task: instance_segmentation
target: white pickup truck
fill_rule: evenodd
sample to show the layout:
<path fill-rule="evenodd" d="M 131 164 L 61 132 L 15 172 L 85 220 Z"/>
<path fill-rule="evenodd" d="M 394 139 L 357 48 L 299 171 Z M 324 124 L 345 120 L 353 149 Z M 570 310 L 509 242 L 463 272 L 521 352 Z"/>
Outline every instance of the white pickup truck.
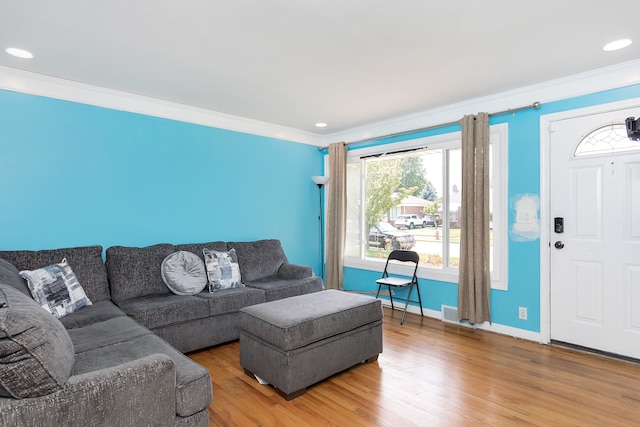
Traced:
<path fill-rule="evenodd" d="M 416 227 L 420 227 L 425 228 L 428 226 L 436 226 L 431 216 L 426 214 L 424 217 L 419 217 L 414 214 L 404 214 L 398 216 L 395 221 L 393 225 L 397 228 L 402 228 L 413 229 Z"/>

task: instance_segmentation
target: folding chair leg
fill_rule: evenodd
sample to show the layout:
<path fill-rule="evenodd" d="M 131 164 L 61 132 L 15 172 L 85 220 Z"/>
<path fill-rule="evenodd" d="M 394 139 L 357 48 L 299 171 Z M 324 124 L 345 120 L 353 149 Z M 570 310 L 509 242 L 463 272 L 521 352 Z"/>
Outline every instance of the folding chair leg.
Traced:
<path fill-rule="evenodd" d="M 416 284 L 416 291 L 417 289 L 419 303 L 421 315 L 422 316 L 424 317 L 423 310 L 420 293 L 419 288 L 419 284 Z"/>
<path fill-rule="evenodd" d="M 394 310 L 394 307 L 393 298 L 390 285 L 387 285 L 389 294 L 390 301 L 392 310 Z"/>
<path fill-rule="evenodd" d="M 402 317 L 400 324 L 403 325 L 405 318 L 412 291 L 413 287 L 413 284 L 409 286 L 409 290 L 405 304 L 405 305 Z"/>
<path fill-rule="evenodd" d="M 376 300 L 379 296 L 379 295 L 382 285 L 380 284 L 377 291 L 375 299 L 376 297 Z"/>

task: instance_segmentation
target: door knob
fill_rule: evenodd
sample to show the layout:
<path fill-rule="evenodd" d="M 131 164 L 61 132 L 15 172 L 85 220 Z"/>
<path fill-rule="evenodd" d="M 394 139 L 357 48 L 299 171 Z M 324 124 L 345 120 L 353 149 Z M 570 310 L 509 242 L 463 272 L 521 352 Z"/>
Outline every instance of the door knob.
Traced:
<path fill-rule="evenodd" d="M 564 248 L 564 243 L 561 241 L 556 241 L 554 245 L 556 249 L 560 249 Z"/>

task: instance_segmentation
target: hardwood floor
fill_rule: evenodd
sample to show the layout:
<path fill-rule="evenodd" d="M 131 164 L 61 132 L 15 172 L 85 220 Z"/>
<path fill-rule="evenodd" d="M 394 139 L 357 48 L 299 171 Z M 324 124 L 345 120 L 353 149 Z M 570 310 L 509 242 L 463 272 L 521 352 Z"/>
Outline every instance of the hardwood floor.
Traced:
<path fill-rule="evenodd" d="M 401 312 L 385 308 L 384 329 L 384 350 L 376 362 L 357 366 L 310 387 L 303 396 L 287 402 L 271 388 L 245 375 L 239 363 L 239 342 L 235 342 L 193 353 L 188 356 L 208 368 L 212 375 L 214 399 L 209 409 L 210 426 L 460 426 L 500 426 L 523 425 L 556 426 L 625 426 L 640 425 L 640 364 L 535 343 L 484 331 L 479 331 L 408 313 L 404 326 L 399 325 Z"/>

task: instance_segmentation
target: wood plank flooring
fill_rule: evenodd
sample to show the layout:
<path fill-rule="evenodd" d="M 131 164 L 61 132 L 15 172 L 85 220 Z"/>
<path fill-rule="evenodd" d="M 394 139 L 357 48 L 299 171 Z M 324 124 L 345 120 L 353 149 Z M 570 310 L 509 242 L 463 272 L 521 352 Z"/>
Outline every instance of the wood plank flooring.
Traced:
<path fill-rule="evenodd" d="M 210 370 L 213 382 L 214 398 L 209 410 L 210 426 L 494 426 L 530 425 L 541 426 L 640 426 L 640 364 L 531 342 L 484 331 L 479 331 L 408 313 L 404 326 L 399 325 L 401 312 L 385 308 L 383 352 L 376 362 L 357 366 L 310 387 L 303 396 L 287 401 L 278 395 L 271 386 L 263 385 L 245 375 L 239 363 L 239 345 L 237 341 L 190 354 L 191 358 Z"/>

